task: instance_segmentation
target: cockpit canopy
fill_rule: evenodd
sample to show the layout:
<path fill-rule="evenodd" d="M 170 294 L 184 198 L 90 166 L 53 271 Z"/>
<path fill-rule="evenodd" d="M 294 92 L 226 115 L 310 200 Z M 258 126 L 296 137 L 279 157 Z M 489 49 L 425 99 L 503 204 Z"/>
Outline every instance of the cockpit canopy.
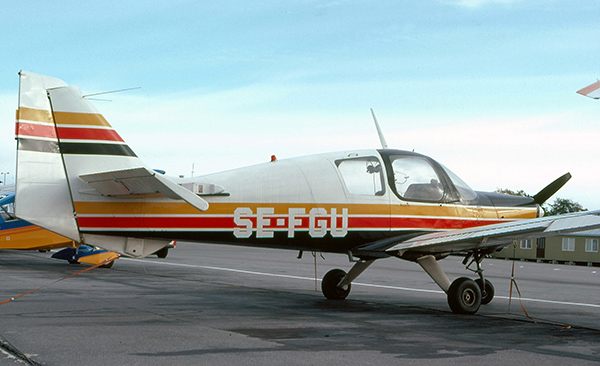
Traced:
<path fill-rule="evenodd" d="M 461 202 L 466 203 L 477 199 L 478 195 L 466 183 L 450 170 L 427 156 L 405 151 L 395 150 L 380 150 L 388 171 L 388 180 L 391 188 L 397 196 L 403 200 L 411 201 L 432 202 Z"/>

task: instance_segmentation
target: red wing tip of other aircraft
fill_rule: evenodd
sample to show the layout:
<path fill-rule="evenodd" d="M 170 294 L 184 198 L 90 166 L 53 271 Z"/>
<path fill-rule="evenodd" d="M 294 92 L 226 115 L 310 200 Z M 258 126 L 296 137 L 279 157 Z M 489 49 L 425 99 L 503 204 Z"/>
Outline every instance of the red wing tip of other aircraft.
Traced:
<path fill-rule="evenodd" d="M 600 81 L 597 81 L 577 91 L 577 93 L 594 99 L 600 99 Z"/>

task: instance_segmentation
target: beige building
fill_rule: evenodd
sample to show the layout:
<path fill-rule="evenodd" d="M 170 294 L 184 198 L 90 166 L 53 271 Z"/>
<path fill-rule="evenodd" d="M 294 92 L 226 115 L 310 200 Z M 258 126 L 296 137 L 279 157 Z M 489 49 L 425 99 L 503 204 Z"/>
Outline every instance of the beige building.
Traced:
<path fill-rule="evenodd" d="M 544 262 L 585 265 L 592 266 L 600 266 L 600 254 L 599 250 L 600 230 L 593 230 L 584 232 L 574 233 L 552 237 L 523 240 L 508 246 L 500 251 L 492 254 L 492 257 L 497 258 L 532 260 L 540 262 Z"/>

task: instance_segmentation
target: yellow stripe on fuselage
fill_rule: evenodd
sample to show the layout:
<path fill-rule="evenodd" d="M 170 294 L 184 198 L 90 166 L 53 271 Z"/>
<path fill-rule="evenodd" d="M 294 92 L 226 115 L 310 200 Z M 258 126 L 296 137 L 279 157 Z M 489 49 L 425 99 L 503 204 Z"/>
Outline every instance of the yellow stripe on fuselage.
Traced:
<path fill-rule="evenodd" d="M 239 207 L 246 207 L 255 211 L 259 207 L 269 207 L 274 209 L 274 214 L 287 214 L 290 208 L 304 208 L 308 211 L 313 208 L 323 208 L 329 211 L 333 208 L 337 208 L 341 212 L 341 208 L 347 208 L 352 215 L 373 215 L 447 217 L 453 217 L 471 219 L 520 219 L 535 218 L 537 214 L 536 208 L 479 208 L 466 206 L 430 204 L 393 205 L 377 204 L 324 204 L 302 203 L 225 203 L 211 202 L 208 211 L 201 212 L 184 202 L 146 202 L 142 201 L 136 202 L 128 201 L 126 202 L 75 202 L 76 213 L 84 215 L 126 215 L 130 216 L 141 215 L 230 215 Z"/>
<path fill-rule="evenodd" d="M 259 207 L 268 207 L 274 209 L 274 214 L 287 214 L 290 208 L 304 208 L 308 211 L 313 208 L 324 208 L 326 209 L 337 208 L 341 211 L 342 208 L 353 209 L 357 214 L 372 215 L 389 215 L 389 207 L 385 205 L 338 204 L 289 203 L 219 203 L 211 202 L 208 210 L 204 212 L 199 211 L 190 205 L 184 202 L 74 202 L 75 209 L 78 214 L 123 215 L 196 215 L 200 214 L 213 215 L 231 215 L 238 207 L 246 207 L 254 210 Z"/>

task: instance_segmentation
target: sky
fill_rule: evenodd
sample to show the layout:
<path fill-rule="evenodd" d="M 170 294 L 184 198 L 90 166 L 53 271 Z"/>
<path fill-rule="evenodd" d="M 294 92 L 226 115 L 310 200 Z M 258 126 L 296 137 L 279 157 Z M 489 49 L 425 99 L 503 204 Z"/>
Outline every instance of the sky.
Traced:
<path fill-rule="evenodd" d="M 390 147 L 425 153 L 451 169 L 476 190 L 493 191 L 500 187 L 534 194 L 567 171 L 574 177 L 556 196 L 574 200 L 589 209 L 600 209 L 600 102 L 575 93 L 600 78 L 600 6 L 597 1 L 559 0 L 470 0 L 374 1 L 361 0 L 223 1 L 36 1 L 4 3 L 0 18 L 0 178 L 14 183 L 15 161 L 14 119 L 18 101 L 18 71 L 23 70 L 59 78 L 89 94 L 128 88 L 138 89 L 99 96 L 93 102 L 147 166 L 175 175 L 195 176 L 265 162 L 274 154 L 280 159 L 323 152 L 381 147 L 369 109 L 373 108 Z"/>

